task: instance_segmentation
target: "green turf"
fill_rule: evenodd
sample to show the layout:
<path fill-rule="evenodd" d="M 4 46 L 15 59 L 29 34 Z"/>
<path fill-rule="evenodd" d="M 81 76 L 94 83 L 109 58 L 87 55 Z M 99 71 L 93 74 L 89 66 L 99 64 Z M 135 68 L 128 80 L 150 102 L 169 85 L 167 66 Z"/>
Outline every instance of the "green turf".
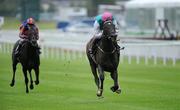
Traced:
<path fill-rule="evenodd" d="M 0 53 L 0 110 L 179 110 L 180 108 L 180 62 L 177 62 L 177 66 L 164 66 L 160 64 L 155 66 L 156 65 L 148 65 L 140 64 L 138 65 L 134 63 L 130 65 L 126 63 L 124 64 L 120 64 L 119 73 L 119 80 L 121 84 L 122 94 L 119 95 L 111 92 L 109 88 L 113 83 L 108 73 L 106 73 L 105 85 L 103 94 L 105 98 L 99 99 L 96 96 L 96 86 L 95 86 L 88 62 L 84 59 L 79 59 L 71 61 L 63 60 L 48 60 L 42 59 L 41 63 L 40 72 L 40 83 L 37 87 L 36 85 L 34 90 L 31 90 L 29 94 L 25 93 L 24 77 L 21 71 L 21 67 L 19 64 L 16 76 L 16 82 L 14 87 L 9 86 L 12 76 L 11 63 L 11 59 L 10 55 Z"/>

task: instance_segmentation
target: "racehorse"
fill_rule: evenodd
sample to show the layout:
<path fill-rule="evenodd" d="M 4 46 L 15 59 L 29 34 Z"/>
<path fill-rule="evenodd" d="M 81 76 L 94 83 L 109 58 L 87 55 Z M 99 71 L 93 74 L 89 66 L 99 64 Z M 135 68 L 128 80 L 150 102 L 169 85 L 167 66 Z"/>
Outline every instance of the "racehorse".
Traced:
<path fill-rule="evenodd" d="M 115 43 L 117 43 L 117 37 L 115 34 L 115 25 L 111 22 L 113 21 L 106 21 L 103 25 L 103 32 L 101 37 L 97 44 L 95 53 L 94 54 L 94 58 L 90 55 L 88 51 L 90 47 L 91 43 L 91 40 L 87 43 L 86 48 L 86 52 L 90 65 L 92 73 L 93 73 L 94 79 L 98 89 L 97 91 L 97 95 L 98 97 L 102 96 L 103 90 L 104 73 L 105 71 L 110 72 L 111 77 L 114 81 L 114 85 L 111 88 L 112 91 L 118 93 L 118 95 L 121 91 L 120 87 L 118 83 L 118 73 L 117 69 L 119 64 L 119 59 L 120 53 L 116 46 L 115 47 Z M 98 71 L 99 74 L 97 74 L 97 69 Z"/>
<path fill-rule="evenodd" d="M 15 78 L 16 66 L 18 63 L 21 63 L 22 67 L 23 74 L 24 74 L 26 89 L 26 93 L 29 93 L 28 84 L 29 80 L 27 74 L 28 76 L 28 72 L 29 72 L 30 78 L 30 89 L 32 89 L 34 88 L 33 83 L 33 81 L 31 73 L 32 69 L 34 69 L 36 78 L 35 84 L 38 85 L 39 83 L 39 68 L 40 64 L 39 47 L 37 46 L 37 42 L 35 32 L 31 27 L 29 31 L 28 39 L 25 39 L 22 43 L 22 44 L 18 57 L 15 53 L 17 47 L 20 41 L 20 40 L 17 41 L 14 46 L 12 53 L 12 59 L 13 75 L 12 80 L 10 86 L 13 87 L 15 82 Z"/>

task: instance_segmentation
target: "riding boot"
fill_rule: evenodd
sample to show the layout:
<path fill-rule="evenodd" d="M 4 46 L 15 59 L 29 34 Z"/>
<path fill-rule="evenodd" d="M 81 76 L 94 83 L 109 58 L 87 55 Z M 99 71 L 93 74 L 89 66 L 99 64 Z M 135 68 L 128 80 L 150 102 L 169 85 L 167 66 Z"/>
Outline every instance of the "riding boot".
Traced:
<path fill-rule="evenodd" d="M 38 45 L 37 47 L 37 53 L 40 54 L 41 54 L 40 48 L 41 49 Z"/>
<path fill-rule="evenodd" d="M 96 46 L 97 48 L 97 43 L 99 40 L 98 39 L 100 38 L 96 37 L 93 37 L 91 40 L 91 44 L 89 48 L 88 53 L 89 53 L 91 58 L 92 58 L 94 62 L 96 62 L 95 57 L 94 53 L 95 55 Z"/>
<path fill-rule="evenodd" d="M 117 44 L 116 47 L 119 53 L 121 47 Z"/>
<path fill-rule="evenodd" d="M 114 44 L 118 53 L 120 52 L 120 47 L 116 41 Z"/>
<path fill-rule="evenodd" d="M 19 56 L 20 50 L 22 45 L 20 41 L 19 44 L 16 48 L 15 51 L 15 56 Z"/>
<path fill-rule="evenodd" d="M 89 53 L 91 58 L 95 61 L 94 50 L 95 46 L 91 46 L 93 47 L 89 49 L 88 53 Z"/>
<path fill-rule="evenodd" d="M 94 54 L 95 51 L 97 46 L 98 41 L 101 39 L 101 34 L 99 35 L 95 35 L 91 40 L 91 44 L 89 49 L 89 53 L 92 54 Z"/>
<path fill-rule="evenodd" d="M 41 54 L 40 48 L 41 49 L 37 42 L 35 43 L 36 51 L 38 54 Z"/>
<path fill-rule="evenodd" d="M 15 50 L 15 55 L 18 56 L 19 52 L 19 50 L 20 46 L 18 45 Z"/>

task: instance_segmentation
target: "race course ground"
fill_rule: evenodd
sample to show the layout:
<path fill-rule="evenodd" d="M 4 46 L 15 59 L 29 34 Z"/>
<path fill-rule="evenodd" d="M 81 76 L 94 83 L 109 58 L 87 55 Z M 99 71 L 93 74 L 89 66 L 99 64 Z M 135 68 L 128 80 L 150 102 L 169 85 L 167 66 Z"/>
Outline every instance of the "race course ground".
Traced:
<path fill-rule="evenodd" d="M 21 66 L 19 64 L 17 70 L 15 86 L 11 88 L 9 85 L 12 77 L 11 60 L 11 56 L 9 55 L 0 53 L 0 110 L 179 110 L 180 108 L 180 63 L 178 61 L 176 66 L 163 66 L 162 64 L 154 65 L 134 64 L 136 63 L 128 64 L 120 64 L 119 69 L 119 80 L 121 84 L 122 94 L 119 95 L 111 92 L 110 89 L 113 83 L 108 73 L 106 73 L 104 91 L 103 96 L 105 97 L 100 99 L 96 97 L 96 87 L 90 69 L 87 59 L 79 59 L 71 61 L 65 60 L 52 60 L 42 59 L 40 69 L 40 84 L 33 89 L 35 90 L 30 90 L 29 94 L 25 94 L 25 89 L 24 78 L 21 70 Z"/>

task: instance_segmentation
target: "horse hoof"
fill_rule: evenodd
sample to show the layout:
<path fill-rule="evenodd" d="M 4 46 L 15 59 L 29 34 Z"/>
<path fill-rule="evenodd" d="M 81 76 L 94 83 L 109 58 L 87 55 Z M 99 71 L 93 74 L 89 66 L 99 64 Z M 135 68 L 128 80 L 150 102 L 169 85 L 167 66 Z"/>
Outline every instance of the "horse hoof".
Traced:
<path fill-rule="evenodd" d="M 14 83 L 11 83 L 10 86 L 13 87 L 14 85 Z"/>
<path fill-rule="evenodd" d="M 96 94 L 99 98 L 100 97 L 103 95 L 98 93 Z"/>
<path fill-rule="evenodd" d="M 102 90 L 98 90 L 96 95 L 99 97 L 103 96 L 102 95 Z"/>
<path fill-rule="evenodd" d="M 110 88 L 112 92 L 115 92 L 115 89 L 113 85 L 111 88 Z"/>
<path fill-rule="evenodd" d="M 103 99 L 104 97 L 102 95 L 97 98 L 99 99 Z"/>
<path fill-rule="evenodd" d="M 26 89 L 26 93 L 29 93 L 28 89 L 27 91 Z"/>
<path fill-rule="evenodd" d="M 38 85 L 39 83 L 39 81 L 35 81 L 35 84 Z"/>
<path fill-rule="evenodd" d="M 31 91 L 34 87 L 33 85 L 30 85 L 30 86 Z"/>
<path fill-rule="evenodd" d="M 117 86 L 113 86 L 110 88 L 112 92 L 116 92 L 117 91 L 119 87 Z"/>
<path fill-rule="evenodd" d="M 119 94 L 121 93 L 121 89 L 119 89 L 115 91 L 118 95 Z"/>

